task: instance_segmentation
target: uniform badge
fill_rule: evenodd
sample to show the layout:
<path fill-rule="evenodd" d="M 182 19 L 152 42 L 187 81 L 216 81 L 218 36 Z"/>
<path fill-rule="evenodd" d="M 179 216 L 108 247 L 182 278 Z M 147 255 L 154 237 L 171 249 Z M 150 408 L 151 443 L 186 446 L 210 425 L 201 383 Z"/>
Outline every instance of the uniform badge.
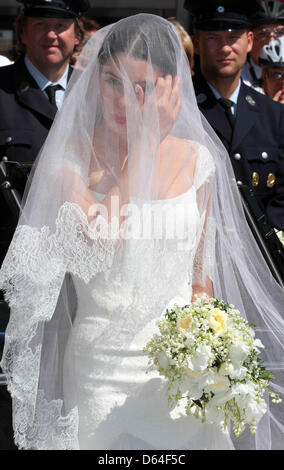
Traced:
<path fill-rule="evenodd" d="M 272 188 L 275 184 L 276 182 L 276 178 L 274 173 L 269 173 L 267 179 L 267 186 L 268 188 Z"/>
<path fill-rule="evenodd" d="M 198 104 L 202 104 L 203 103 L 207 100 L 207 96 L 203 93 L 199 93 L 201 94 L 197 95 L 196 99 Z"/>
<path fill-rule="evenodd" d="M 254 99 L 249 95 L 247 95 L 246 98 L 245 98 L 249 105 L 254 106 L 256 105 L 256 103 Z"/>
<path fill-rule="evenodd" d="M 259 184 L 259 174 L 257 172 L 253 172 L 252 177 L 252 185 L 253 187 L 257 187 Z"/>

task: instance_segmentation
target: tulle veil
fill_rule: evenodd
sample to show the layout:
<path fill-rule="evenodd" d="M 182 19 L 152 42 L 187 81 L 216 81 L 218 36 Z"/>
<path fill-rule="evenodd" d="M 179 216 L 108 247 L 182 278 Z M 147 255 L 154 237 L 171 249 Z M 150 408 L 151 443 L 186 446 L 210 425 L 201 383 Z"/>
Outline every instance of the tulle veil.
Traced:
<path fill-rule="evenodd" d="M 228 154 L 198 109 L 192 84 L 189 65 L 174 27 L 163 18 L 141 13 L 99 30 L 83 49 L 68 86 L 62 109 L 58 112 L 48 137 L 37 159 L 25 197 L 22 214 L 0 274 L 0 285 L 12 309 L 1 366 L 8 379 L 8 387 L 13 399 L 13 421 L 16 443 L 22 449 L 79 449 L 77 403 L 67 404 L 64 399 L 63 375 L 65 350 L 76 313 L 76 294 L 73 283 L 74 276 L 88 286 L 100 273 L 110 277 L 114 269 L 131 285 L 130 304 L 135 305 L 138 296 L 143 300 L 143 309 L 137 309 L 135 321 L 130 315 L 131 310 L 119 319 L 117 331 L 104 332 L 105 341 L 127 344 L 144 323 L 159 315 L 174 295 L 170 288 L 170 280 L 174 275 L 183 283 L 187 278 L 189 302 L 194 284 L 204 286 L 207 278 L 212 280 L 214 296 L 235 305 L 248 320 L 255 325 L 257 335 L 264 345 L 263 358 L 266 366 L 274 375 L 271 385 L 272 390 L 283 395 L 284 295 L 268 269 L 246 222 Z M 188 213 L 183 234 L 176 233 L 172 223 L 166 238 L 161 214 L 154 212 L 155 232 L 146 230 L 145 215 L 158 201 L 177 198 L 189 191 L 195 191 L 202 229 L 194 229 L 194 244 L 188 244 L 186 234 L 193 232 Z M 237 449 L 283 449 L 283 407 L 267 399 L 268 411 L 261 421 L 254 437 L 247 431 L 233 442 Z M 157 70 L 174 85 L 176 74 L 180 81 L 179 95 L 182 103 L 176 120 L 166 136 L 161 118 L 161 105 L 155 83 Z M 166 263 L 168 253 L 176 253 L 180 260 L 180 269 L 173 268 Z M 168 298 L 160 298 L 158 280 L 162 283 L 165 275 L 169 284 Z M 116 99 L 123 99 L 124 114 L 112 105 Z M 136 79 L 139 67 L 143 68 L 145 79 L 142 84 Z M 127 326 L 127 335 L 122 336 L 122 328 Z M 158 265 L 154 254 L 158 251 L 160 256 Z M 94 194 L 97 204 L 89 204 Z M 136 68 L 131 66 L 131 60 L 136 60 Z M 105 212 L 111 208 L 111 217 Z"/>

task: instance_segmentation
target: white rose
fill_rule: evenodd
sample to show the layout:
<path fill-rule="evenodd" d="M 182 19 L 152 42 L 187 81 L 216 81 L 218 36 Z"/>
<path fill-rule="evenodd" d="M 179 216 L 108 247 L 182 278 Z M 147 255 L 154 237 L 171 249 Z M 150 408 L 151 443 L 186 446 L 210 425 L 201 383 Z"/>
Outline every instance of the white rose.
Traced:
<path fill-rule="evenodd" d="M 229 351 L 229 355 L 231 362 L 235 365 L 239 365 L 243 363 L 247 358 L 249 354 L 250 350 L 250 347 L 245 344 L 240 342 L 241 343 L 234 344 L 230 347 Z"/>

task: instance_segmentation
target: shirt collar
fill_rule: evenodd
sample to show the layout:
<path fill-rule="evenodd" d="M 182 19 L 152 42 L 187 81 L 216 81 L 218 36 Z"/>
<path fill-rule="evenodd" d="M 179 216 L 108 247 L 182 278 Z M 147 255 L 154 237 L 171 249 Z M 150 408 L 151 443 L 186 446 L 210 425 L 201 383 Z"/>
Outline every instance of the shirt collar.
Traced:
<path fill-rule="evenodd" d="M 41 90 L 43 91 L 46 87 L 55 83 L 61 85 L 61 87 L 65 90 L 67 85 L 68 71 L 68 65 L 63 75 L 60 79 L 60 80 L 56 82 L 52 82 L 45 77 L 32 63 L 28 57 L 27 54 L 24 59 L 26 67 L 38 85 Z"/>
<path fill-rule="evenodd" d="M 238 97 L 241 85 L 241 81 L 240 79 L 237 87 L 233 93 L 230 97 L 229 99 L 233 102 L 235 106 L 237 105 Z M 222 97 L 218 91 L 208 82 L 207 82 L 212 91 L 215 96 L 217 100 L 221 98 L 223 98 Z"/>

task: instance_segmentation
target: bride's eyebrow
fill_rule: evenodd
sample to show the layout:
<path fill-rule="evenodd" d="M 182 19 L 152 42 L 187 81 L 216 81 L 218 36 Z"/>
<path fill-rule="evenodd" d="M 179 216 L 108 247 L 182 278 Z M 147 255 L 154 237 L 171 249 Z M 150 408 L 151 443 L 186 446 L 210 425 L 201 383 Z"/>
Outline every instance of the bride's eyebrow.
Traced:
<path fill-rule="evenodd" d="M 118 75 L 113 72 L 109 70 L 105 70 L 105 72 L 104 73 L 111 76 L 115 78 L 119 78 Z"/>

